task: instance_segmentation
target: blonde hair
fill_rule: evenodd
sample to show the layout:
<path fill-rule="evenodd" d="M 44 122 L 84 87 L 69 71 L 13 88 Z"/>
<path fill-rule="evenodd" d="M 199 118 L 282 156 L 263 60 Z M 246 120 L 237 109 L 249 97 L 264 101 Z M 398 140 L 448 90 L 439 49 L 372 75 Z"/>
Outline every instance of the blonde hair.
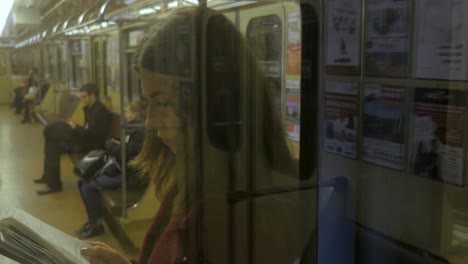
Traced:
<path fill-rule="evenodd" d="M 146 100 L 138 100 L 136 101 L 132 101 L 127 104 L 126 109 L 128 111 L 132 113 L 137 113 L 139 118 L 139 119 L 144 120 L 146 119 L 146 115 L 148 106 L 148 104 Z"/>

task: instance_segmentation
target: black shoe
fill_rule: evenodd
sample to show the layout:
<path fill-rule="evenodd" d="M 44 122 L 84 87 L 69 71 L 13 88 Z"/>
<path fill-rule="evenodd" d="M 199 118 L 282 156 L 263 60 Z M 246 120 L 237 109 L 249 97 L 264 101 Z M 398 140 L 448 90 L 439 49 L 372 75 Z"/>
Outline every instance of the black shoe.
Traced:
<path fill-rule="evenodd" d="M 80 234 L 90 227 L 88 222 L 86 222 L 86 223 L 82 225 L 79 229 L 75 231 L 75 234 L 79 236 Z"/>
<path fill-rule="evenodd" d="M 100 225 L 90 226 L 84 230 L 79 234 L 79 238 L 82 239 L 87 239 L 92 237 L 101 235 L 105 233 L 104 228 L 104 227 L 101 223 Z"/>
<path fill-rule="evenodd" d="M 41 177 L 33 180 L 34 183 L 47 183 L 47 181 L 44 176 Z"/>
<path fill-rule="evenodd" d="M 37 191 L 38 196 L 39 195 L 43 195 L 52 193 L 56 192 L 60 192 L 62 191 L 62 187 L 47 187 L 45 188 Z"/>

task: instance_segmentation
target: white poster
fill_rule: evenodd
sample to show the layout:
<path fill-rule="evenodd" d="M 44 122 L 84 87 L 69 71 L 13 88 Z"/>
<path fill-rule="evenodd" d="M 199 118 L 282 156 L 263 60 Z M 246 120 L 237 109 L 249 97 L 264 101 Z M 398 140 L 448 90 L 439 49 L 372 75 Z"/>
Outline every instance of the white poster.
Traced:
<path fill-rule="evenodd" d="M 365 62 L 366 76 L 405 77 L 408 71 L 408 27 L 408 0 L 402 0 L 396 1 L 392 0 L 368 0 L 367 10 L 366 35 L 365 47 L 366 51 Z"/>
<path fill-rule="evenodd" d="M 418 0 L 416 16 L 417 30 L 416 73 L 416 77 L 420 78 L 435 79 L 460 80 L 468 80 L 468 60 L 467 62 L 468 46 L 468 1 L 464 0 Z"/>
<path fill-rule="evenodd" d="M 342 66 L 359 66 L 360 49 L 361 15 L 361 0 L 327 0 L 327 65 Z"/>
<path fill-rule="evenodd" d="M 405 97 L 405 91 L 402 87 L 374 84 L 370 84 L 365 87 L 364 109 L 363 118 L 363 140 L 362 159 L 369 162 L 380 165 L 396 169 L 403 169 L 404 163 L 404 139 Z"/>
<path fill-rule="evenodd" d="M 352 158 L 356 158 L 357 150 L 357 134 L 359 102 L 359 87 L 357 83 L 335 82 L 330 81 L 326 83 L 325 100 L 325 111 L 326 133 L 325 146 L 327 151 Z"/>

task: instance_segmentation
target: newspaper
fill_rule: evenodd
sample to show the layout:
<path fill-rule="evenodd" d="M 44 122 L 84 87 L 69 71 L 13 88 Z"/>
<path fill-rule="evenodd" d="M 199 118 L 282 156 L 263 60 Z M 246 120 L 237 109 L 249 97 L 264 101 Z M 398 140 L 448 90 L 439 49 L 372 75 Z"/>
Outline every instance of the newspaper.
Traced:
<path fill-rule="evenodd" d="M 58 230 L 44 223 L 23 211 L 17 209 L 5 207 L 0 205 L 0 263 L 16 263 L 27 264 L 31 263 L 46 264 L 54 264 L 69 263 L 78 264 L 82 263 L 86 264 L 90 262 L 80 254 L 80 249 L 89 245 Z"/>

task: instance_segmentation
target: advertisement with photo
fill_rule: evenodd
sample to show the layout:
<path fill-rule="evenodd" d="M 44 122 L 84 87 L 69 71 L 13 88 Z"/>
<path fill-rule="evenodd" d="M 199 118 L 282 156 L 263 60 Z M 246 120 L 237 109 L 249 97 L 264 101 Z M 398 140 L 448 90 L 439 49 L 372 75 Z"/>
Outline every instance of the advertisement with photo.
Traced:
<path fill-rule="evenodd" d="M 327 72 L 334 73 L 341 67 L 354 68 L 354 73 L 358 73 L 359 69 L 360 61 L 361 11 L 361 0 L 328 0 L 326 8 L 327 24 L 326 32 L 327 40 Z"/>
<path fill-rule="evenodd" d="M 404 163 L 404 135 L 405 113 L 405 91 L 403 87 L 390 86 L 375 84 L 369 84 L 365 86 L 364 110 L 363 117 L 363 140 L 362 159 L 372 163 L 396 169 L 403 169 Z"/>
<path fill-rule="evenodd" d="M 376 0 L 368 0 L 367 13 L 365 52 L 365 67 L 367 76 L 398 77 L 403 77 L 407 75 L 408 69 L 408 46 L 409 48 L 408 33 L 409 29 L 408 24 L 408 1 Z"/>
<path fill-rule="evenodd" d="M 338 82 L 328 81 L 326 85 L 325 96 L 325 124 L 326 132 L 325 147 L 328 152 L 334 153 L 352 158 L 357 158 L 357 137 L 358 115 L 359 111 L 358 107 L 359 103 L 359 88 L 357 83 Z"/>
<path fill-rule="evenodd" d="M 415 90 L 414 105 L 414 114 L 412 120 L 412 126 L 413 132 L 411 145 L 412 149 L 411 170 L 414 174 L 441 180 L 459 185 L 463 184 L 464 168 L 464 127 L 466 99 L 465 91 L 457 90 L 434 89 L 428 88 L 418 88 Z"/>

